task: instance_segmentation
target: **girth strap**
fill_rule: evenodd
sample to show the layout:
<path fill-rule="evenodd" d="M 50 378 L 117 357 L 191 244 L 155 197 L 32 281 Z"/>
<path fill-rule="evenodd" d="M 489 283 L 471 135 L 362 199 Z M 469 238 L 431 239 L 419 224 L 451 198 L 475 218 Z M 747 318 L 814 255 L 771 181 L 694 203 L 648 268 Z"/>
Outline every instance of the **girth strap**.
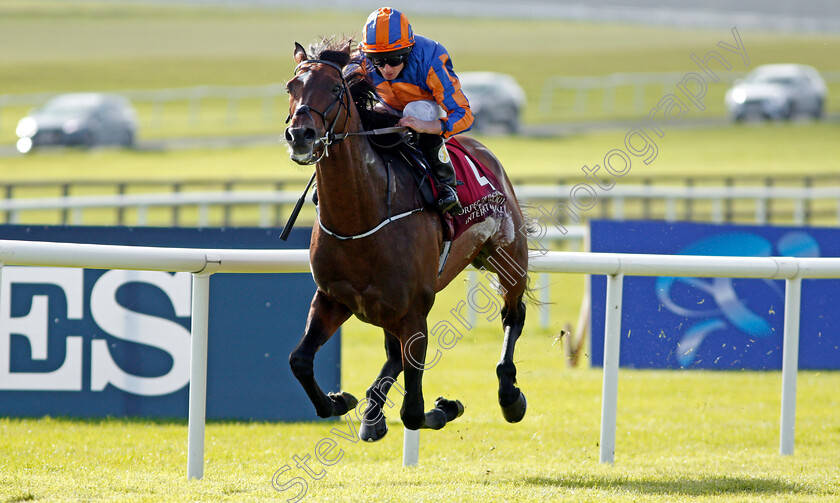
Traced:
<path fill-rule="evenodd" d="M 370 230 L 360 234 L 348 236 L 340 235 L 326 228 L 321 221 L 319 212 L 316 207 L 318 223 L 322 230 L 329 235 L 339 240 L 353 240 L 367 237 L 375 233 L 390 223 L 425 210 L 421 207 L 393 216 L 389 217 Z"/>

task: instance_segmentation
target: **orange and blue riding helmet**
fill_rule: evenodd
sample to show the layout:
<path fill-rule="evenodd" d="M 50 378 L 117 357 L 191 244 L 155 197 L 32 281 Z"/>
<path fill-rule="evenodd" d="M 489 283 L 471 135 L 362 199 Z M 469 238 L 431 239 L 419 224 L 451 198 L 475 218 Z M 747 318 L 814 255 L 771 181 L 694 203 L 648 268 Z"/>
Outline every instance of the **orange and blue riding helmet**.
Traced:
<path fill-rule="evenodd" d="M 360 48 L 364 53 L 369 54 L 396 56 L 410 51 L 415 42 L 413 31 L 406 15 L 389 7 L 382 7 L 370 14 L 363 29 Z"/>

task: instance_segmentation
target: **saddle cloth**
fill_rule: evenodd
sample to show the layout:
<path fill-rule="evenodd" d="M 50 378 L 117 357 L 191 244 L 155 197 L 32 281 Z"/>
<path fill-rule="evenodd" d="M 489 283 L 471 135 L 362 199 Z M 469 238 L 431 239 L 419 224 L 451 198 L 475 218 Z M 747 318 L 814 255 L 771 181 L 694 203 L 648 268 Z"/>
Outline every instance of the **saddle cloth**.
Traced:
<path fill-rule="evenodd" d="M 452 241 L 472 226 L 485 220 L 489 217 L 507 217 L 506 198 L 495 175 L 477 159 L 469 153 L 455 137 L 450 137 L 445 143 L 458 181 L 457 194 L 464 210 L 461 214 L 454 217 L 448 214 L 441 216 L 444 229 L 444 241 Z M 389 147 L 374 146 L 389 166 L 408 165 L 414 176 L 422 202 L 429 209 L 434 208 L 438 194 L 435 181 L 425 160 L 418 150 L 400 141 Z"/>
<path fill-rule="evenodd" d="M 506 198 L 495 175 L 465 149 L 454 136 L 447 140 L 446 144 L 459 184 L 457 188 L 457 193 L 463 209 L 461 214 L 452 218 L 454 227 L 452 237 L 453 241 L 473 225 L 481 222 L 490 217 L 501 218 L 507 217 Z"/>

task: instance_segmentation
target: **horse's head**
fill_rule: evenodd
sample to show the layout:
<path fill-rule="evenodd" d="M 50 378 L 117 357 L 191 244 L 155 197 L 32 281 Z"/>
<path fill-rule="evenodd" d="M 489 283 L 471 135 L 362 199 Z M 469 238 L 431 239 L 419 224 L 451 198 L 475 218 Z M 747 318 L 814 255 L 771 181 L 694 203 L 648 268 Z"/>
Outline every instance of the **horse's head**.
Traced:
<path fill-rule="evenodd" d="M 340 50 L 323 51 L 316 59 L 310 59 L 301 44 L 295 43 L 294 59 L 297 63 L 294 76 L 286 85 L 290 98 L 290 111 L 285 132 L 285 138 L 289 146 L 291 159 L 299 164 L 312 164 L 317 162 L 327 153 L 330 143 L 334 140 L 337 126 L 343 130 L 350 116 L 351 97 L 343 72 L 343 68 L 349 60 L 350 50 L 349 40 Z"/>

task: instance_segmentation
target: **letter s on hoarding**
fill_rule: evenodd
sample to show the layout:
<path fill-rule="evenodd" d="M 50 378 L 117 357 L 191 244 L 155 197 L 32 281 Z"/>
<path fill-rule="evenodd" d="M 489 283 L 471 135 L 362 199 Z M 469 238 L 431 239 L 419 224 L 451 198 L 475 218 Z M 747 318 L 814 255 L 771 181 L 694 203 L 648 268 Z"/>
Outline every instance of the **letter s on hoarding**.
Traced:
<path fill-rule="evenodd" d="M 91 391 L 102 391 L 109 383 L 126 392 L 147 396 L 165 395 L 180 389 L 189 382 L 189 362 L 190 332 L 172 320 L 131 311 L 118 303 L 116 295 L 119 288 L 129 283 L 140 282 L 159 288 L 171 302 L 177 317 L 189 317 L 191 313 L 191 278 L 189 273 L 176 273 L 111 270 L 103 274 L 94 284 L 89 301 L 94 324 L 112 337 L 157 348 L 168 353 L 172 360 L 172 366 L 163 376 L 143 377 L 127 373 L 114 362 L 105 339 L 91 340 Z M 28 339 L 32 360 L 47 360 L 48 332 L 50 325 L 48 304 L 52 295 L 33 295 L 28 315 L 11 318 L 11 295 L 15 283 L 56 285 L 66 297 L 67 319 L 82 319 L 84 302 L 84 277 L 82 269 L 43 267 L 3 267 L 2 272 L 2 286 L 0 290 L 0 389 L 7 390 L 82 391 L 83 337 L 66 335 L 66 354 L 60 368 L 51 372 L 12 372 L 11 334 L 20 335 Z"/>
<path fill-rule="evenodd" d="M 91 293 L 91 311 L 96 324 L 104 331 L 117 338 L 159 348 L 169 353 L 173 360 L 173 366 L 167 374 L 157 377 L 139 377 L 124 372 L 112 359 L 105 340 L 92 340 L 91 391 L 101 391 L 109 383 L 125 391 L 140 395 L 152 396 L 169 394 L 181 388 L 189 381 L 190 333 L 181 326 L 170 320 L 131 311 L 120 305 L 116 299 L 117 290 L 126 283 L 137 282 L 152 284 L 163 290 L 172 302 L 178 317 L 190 316 L 190 296 L 191 278 L 188 273 L 177 273 L 173 275 L 162 272 L 112 270 L 105 273 L 96 283 Z"/>

